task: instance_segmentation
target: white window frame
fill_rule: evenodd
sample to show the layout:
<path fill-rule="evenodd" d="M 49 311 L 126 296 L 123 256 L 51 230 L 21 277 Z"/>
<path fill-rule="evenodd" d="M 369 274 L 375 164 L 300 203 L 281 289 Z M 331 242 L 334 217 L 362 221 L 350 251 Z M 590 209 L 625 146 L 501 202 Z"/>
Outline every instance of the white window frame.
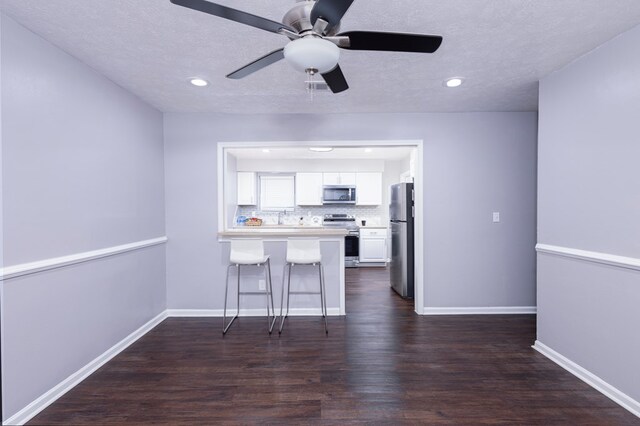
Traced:
<path fill-rule="evenodd" d="M 258 206 L 258 210 L 267 212 L 272 211 L 286 211 L 290 212 L 295 210 L 295 173 L 258 173 L 258 192 L 259 190 L 258 198 L 259 202 Z M 263 196 L 265 195 L 263 189 L 263 179 L 284 180 L 291 180 L 291 206 L 271 206 L 265 207 Z"/>

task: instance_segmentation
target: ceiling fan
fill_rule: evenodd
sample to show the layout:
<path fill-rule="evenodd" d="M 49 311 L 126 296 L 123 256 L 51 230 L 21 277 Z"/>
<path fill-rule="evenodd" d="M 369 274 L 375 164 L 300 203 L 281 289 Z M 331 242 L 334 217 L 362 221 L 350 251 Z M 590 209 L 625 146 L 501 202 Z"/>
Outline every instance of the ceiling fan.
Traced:
<path fill-rule="evenodd" d="M 291 41 L 283 48 L 275 50 L 227 75 L 230 79 L 241 79 L 284 58 L 294 69 L 305 72 L 312 77 L 319 72 L 333 93 L 338 93 L 348 89 L 348 84 L 338 64 L 340 49 L 378 51 L 433 53 L 439 48 L 442 42 L 442 36 L 400 33 L 361 31 L 351 31 L 339 33 L 341 19 L 355 0 L 305 0 L 298 3 L 286 13 L 281 23 L 248 13 L 204 0 L 169 0 L 174 4 L 234 21 L 288 37 Z"/>

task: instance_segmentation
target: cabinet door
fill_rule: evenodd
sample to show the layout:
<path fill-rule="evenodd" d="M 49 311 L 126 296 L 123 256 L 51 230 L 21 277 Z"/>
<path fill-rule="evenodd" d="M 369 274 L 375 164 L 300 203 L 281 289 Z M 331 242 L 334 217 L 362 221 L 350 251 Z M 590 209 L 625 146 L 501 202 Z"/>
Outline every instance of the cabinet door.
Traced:
<path fill-rule="evenodd" d="M 237 172 L 237 205 L 257 205 L 256 182 L 256 172 Z"/>
<path fill-rule="evenodd" d="M 296 173 L 296 205 L 303 206 L 318 206 L 322 205 L 323 175 L 322 173 Z"/>
<path fill-rule="evenodd" d="M 356 185 L 357 181 L 356 173 L 348 172 L 328 172 L 323 174 L 323 179 L 324 185 Z"/>
<path fill-rule="evenodd" d="M 339 173 L 339 184 L 344 185 L 356 185 L 357 183 L 356 173 L 346 173 L 342 172 L 344 173 Z"/>
<path fill-rule="evenodd" d="M 357 200 L 356 205 L 382 205 L 382 174 L 374 172 L 366 173 L 357 173 L 356 178 Z"/>
<path fill-rule="evenodd" d="M 375 262 L 387 262 L 387 250 L 386 237 L 381 236 L 379 237 L 372 237 L 360 238 L 360 248 L 359 261 L 360 263 Z"/>
<path fill-rule="evenodd" d="M 340 173 L 323 173 L 323 184 L 326 185 L 339 185 L 340 183 Z"/>

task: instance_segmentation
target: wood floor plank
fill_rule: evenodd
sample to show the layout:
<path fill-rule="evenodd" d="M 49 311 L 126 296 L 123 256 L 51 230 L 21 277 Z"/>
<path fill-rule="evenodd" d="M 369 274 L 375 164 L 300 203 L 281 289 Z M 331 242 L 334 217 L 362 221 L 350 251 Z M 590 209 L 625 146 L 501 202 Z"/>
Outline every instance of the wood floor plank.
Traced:
<path fill-rule="evenodd" d="M 226 337 L 222 338 L 220 318 L 169 318 L 34 418 L 29 424 L 226 424 L 317 424 L 328 425 L 373 424 L 525 424 L 638 425 L 640 420 L 529 347 L 535 341 L 535 316 L 517 315 L 419 317 L 413 311 L 413 303 L 400 299 L 389 287 L 387 270 L 379 268 L 347 269 L 347 317 L 329 317 L 329 335 L 325 336 L 322 319 L 310 317 L 290 317 L 282 336 L 267 334 L 264 318 L 240 318 Z"/>

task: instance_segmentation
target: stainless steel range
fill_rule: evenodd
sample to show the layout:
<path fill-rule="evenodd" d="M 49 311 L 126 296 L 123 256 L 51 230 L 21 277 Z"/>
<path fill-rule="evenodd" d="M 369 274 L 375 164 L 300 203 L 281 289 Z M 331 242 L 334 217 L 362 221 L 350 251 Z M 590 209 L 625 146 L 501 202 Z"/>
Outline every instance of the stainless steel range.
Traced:
<path fill-rule="evenodd" d="M 345 237 L 345 267 L 358 267 L 359 259 L 359 228 L 356 223 L 355 216 L 346 214 L 325 214 L 323 221 L 323 226 L 328 227 L 333 227 L 346 229 L 349 233 Z"/>

